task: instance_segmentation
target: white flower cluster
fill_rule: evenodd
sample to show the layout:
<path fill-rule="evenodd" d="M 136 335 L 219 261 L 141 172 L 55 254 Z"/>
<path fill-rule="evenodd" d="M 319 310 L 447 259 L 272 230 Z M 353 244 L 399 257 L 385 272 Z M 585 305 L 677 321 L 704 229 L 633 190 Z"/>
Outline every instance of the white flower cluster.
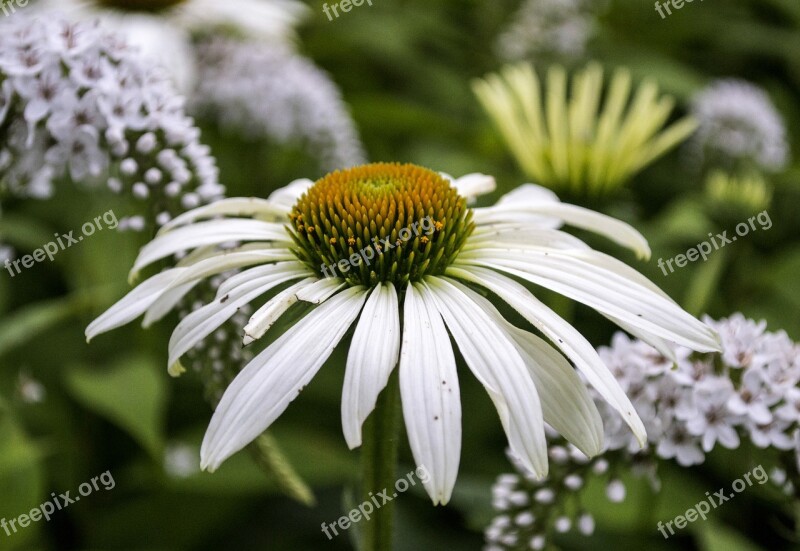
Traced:
<path fill-rule="evenodd" d="M 564 444 L 553 431 L 549 452 L 551 468 L 548 478 L 538 481 L 511 456 L 518 474 L 501 474 L 493 488 L 493 506 L 499 514 L 486 530 L 487 551 L 510 549 L 542 549 L 548 538 L 573 526 L 591 526 L 588 514 L 581 509 L 579 491 L 588 477 L 607 476 L 606 495 L 611 502 L 619 502 L 625 499 L 625 486 L 614 474 L 619 469 L 631 469 L 640 476 L 646 476 L 656 491 L 660 485 L 657 475 L 658 460 L 674 460 L 683 467 L 703 463 L 706 454 L 716 447 L 738 448 L 744 440 L 759 448 L 770 448 L 795 455 L 794 468 L 800 469 L 800 348 L 783 332 L 766 332 L 766 323 L 749 320 L 739 313 L 721 321 L 703 320 L 720 334 L 723 354 L 696 354 L 682 348 L 675 349 L 675 363 L 647 344 L 617 332 L 610 347 L 602 347 L 598 351 L 629 397 L 647 429 L 648 446 L 641 450 L 627 427 L 599 396 L 592 391 L 604 422 L 605 453 L 590 460 L 570 444 Z M 788 492 L 795 492 L 784 466 L 774 469 L 771 479 Z"/>
<path fill-rule="evenodd" d="M 511 61 L 538 57 L 542 55 L 564 58 L 578 58 L 584 55 L 589 41 L 595 33 L 595 12 L 597 3 L 590 0 L 525 0 L 514 16 L 512 22 L 502 31 L 497 40 L 496 49 L 501 58 Z"/>
<path fill-rule="evenodd" d="M 353 122 L 337 88 L 326 73 L 285 45 L 231 40 L 215 38 L 198 45 L 199 67 L 199 86 L 192 99 L 199 111 L 213 116 L 221 126 L 235 129 L 256 137 L 267 137 L 279 143 L 297 143 L 308 148 L 324 172 L 365 163 L 365 154 Z"/>
<path fill-rule="evenodd" d="M 766 323 L 746 319 L 740 313 L 718 322 L 708 319 L 704 321 L 717 330 L 722 340 L 723 355 L 690 355 L 687 349 L 678 349 L 676 366 L 648 345 L 619 333 L 614 337 L 611 348 L 600 348 L 599 353 L 630 398 L 646 427 L 651 451 L 663 459 L 674 459 L 682 466 L 698 465 L 717 444 L 730 449 L 739 447 L 742 435 L 758 448 L 794 449 L 794 436 L 800 420 L 800 391 L 796 388 L 800 378 L 800 347 L 783 332 L 765 333 Z M 600 410 L 605 419 L 606 447 L 610 450 L 626 449 L 633 453 L 638 451 L 638 446 L 621 421 L 608 408 Z M 605 408 L 603 401 L 598 399 L 598 407 Z"/>
<path fill-rule="evenodd" d="M 157 223 L 163 224 L 175 213 L 218 199 L 224 191 L 219 184 L 216 164 L 207 147 L 199 143 L 199 131 L 184 111 L 183 99 L 174 92 L 169 80 L 164 74 L 146 66 L 126 44 L 92 24 L 30 18 L 19 16 L 0 24 L 0 183 L 14 194 L 42 199 L 51 195 L 54 183 L 66 177 L 76 183 L 91 185 L 105 181 L 111 190 L 145 200 L 158 212 Z M 145 223 L 143 219 L 133 219 L 126 222 L 133 230 Z"/>
<path fill-rule="evenodd" d="M 781 171 L 789 161 L 789 148 L 785 123 L 768 96 L 762 89 L 746 81 L 734 79 L 725 79 L 714 82 L 696 96 L 692 104 L 692 113 L 699 123 L 699 127 L 689 147 L 689 151 L 699 162 L 718 161 L 728 165 L 744 161 L 754 163 L 759 168 L 769 171 Z"/>
<path fill-rule="evenodd" d="M 576 529 L 580 535 L 589 536 L 594 532 L 595 525 L 594 518 L 580 506 L 580 492 L 585 482 L 588 459 L 576 448 L 569 446 L 550 446 L 549 453 L 552 475 L 545 480 L 537 480 L 511 453 L 507 454 L 519 474 L 504 474 L 499 476 L 492 489 L 492 506 L 499 513 L 485 530 L 486 545 L 483 551 L 526 550 L 541 550 L 545 548 L 552 533 L 565 533 Z M 603 460 L 595 463 L 593 469 L 595 474 L 604 474 L 609 464 Z M 557 467 L 565 465 L 579 465 L 580 469 L 561 470 Z M 573 507 L 565 507 L 570 500 L 575 502 Z"/>

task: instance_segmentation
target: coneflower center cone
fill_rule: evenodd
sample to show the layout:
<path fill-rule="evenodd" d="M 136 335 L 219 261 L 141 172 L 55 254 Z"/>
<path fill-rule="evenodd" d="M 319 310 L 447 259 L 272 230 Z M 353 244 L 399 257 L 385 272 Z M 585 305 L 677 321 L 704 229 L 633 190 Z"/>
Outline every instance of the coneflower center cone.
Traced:
<path fill-rule="evenodd" d="M 290 228 L 295 244 L 295 254 L 315 272 L 325 276 L 340 276 L 352 285 L 373 286 L 380 282 L 391 282 L 402 288 L 410 281 L 419 281 L 423 276 L 442 274 L 464 245 L 474 227 L 471 211 L 450 181 L 435 172 L 412 164 L 374 163 L 331 173 L 320 179 L 301 196 L 290 213 Z"/>

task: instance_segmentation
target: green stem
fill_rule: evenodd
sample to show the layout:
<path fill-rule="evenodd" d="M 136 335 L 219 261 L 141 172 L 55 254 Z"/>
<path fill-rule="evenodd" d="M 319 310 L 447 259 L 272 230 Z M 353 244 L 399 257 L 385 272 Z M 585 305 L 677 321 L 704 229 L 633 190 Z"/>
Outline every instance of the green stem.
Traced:
<path fill-rule="evenodd" d="M 385 489 L 391 491 L 394 487 L 398 448 L 399 416 L 399 386 L 396 368 L 386 387 L 379 397 L 374 411 L 364 425 L 363 434 L 362 463 L 362 502 L 374 502 L 372 498 Z M 369 521 L 363 521 L 360 550 L 365 551 L 391 551 L 392 547 L 393 516 L 394 510 L 393 501 L 389 501 L 376 509 Z"/>

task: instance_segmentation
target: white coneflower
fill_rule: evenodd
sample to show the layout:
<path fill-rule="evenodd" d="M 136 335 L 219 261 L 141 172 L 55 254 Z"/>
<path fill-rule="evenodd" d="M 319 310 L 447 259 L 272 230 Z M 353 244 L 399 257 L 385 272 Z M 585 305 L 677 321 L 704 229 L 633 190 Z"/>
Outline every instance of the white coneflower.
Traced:
<path fill-rule="evenodd" d="M 595 33 L 597 4 L 603 2 L 584 0 L 525 0 L 497 39 L 496 50 L 502 58 L 511 61 L 532 57 L 553 56 L 561 58 L 576 58 L 584 55 L 588 43 Z"/>
<path fill-rule="evenodd" d="M 615 191 L 645 167 L 679 144 L 695 130 L 697 124 L 688 116 L 664 128 L 673 109 L 674 101 L 670 96 L 660 96 L 655 81 L 645 81 L 633 93 L 630 73 L 623 69 L 616 69 L 604 97 L 603 90 L 603 69 L 596 63 L 592 63 L 572 77 L 570 86 L 566 70 L 557 64 L 549 68 L 544 84 L 529 63 L 504 67 L 499 74 L 491 74 L 474 82 L 473 89 L 524 173 L 535 181 L 548 187 L 579 195 L 601 196 Z"/>
<path fill-rule="evenodd" d="M 189 91 L 195 84 L 196 68 L 192 44 L 193 35 L 225 28 L 246 37 L 274 42 L 289 42 L 294 39 L 296 25 L 308 12 L 308 7 L 296 0 L 44 0 L 31 7 L 46 13 L 59 11 L 74 19 L 89 21 L 101 21 L 104 26 L 125 37 L 128 42 L 141 50 L 144 56 L 167 68 L 171 76 L 183 91 Z"/>
<path fill-rule="evenodd" d="M 455 482 L 461 446 L 461 407 L 452 336 L 467 364 L 494 401 L 513 454 L 538 477 L 548 473 L 545 421 L 591 457 L 602 449 L 602 423 L 596 407 L 567 357 L 622 417 L 643 445 L 646 439 L 644 427 L 627 397 L 588 341 L 512 276 L 560 293 L 588 305 L 635 334 L 662 348 L 668 340 L 702 351 L 718 350 L 715 332 L 683 310 L 635 270 L 556 228 L 565 223 L 601 234 L 645 257 L 650 253 L 645 239 L 629 225 L 595 212 L 560 202 L 551 192 L 529 184 L 506 195 L 496 206 L 470 209 L 466 200 L 494 186 L 493 178 L 473 174 L 456 180 L 414 165 L 378 163 L 332 173 L 317 181 L 298 180 L 265 199 L 231 198 L 175 217 L 141 252 L 131 272 L 134 278 L 143 268 L 180 251 L 193 250 L 178 265 L 143 282 L 86 328 L 87 339 L 129 322 L 144 313 L 148 322 L 160 318 L 196 281 L 235 267 L 246 269 L 222 283 L 215 300 L 183 319 L 170 338 L 168 367 L 173 375 L 181 372 L 179 358 L 247 304 L 268 293 L 272 297 L 256 310 L 245 329 L 246 343 L 259 338 L 297 302 L 318 305 L 260 353 L 234 379 L 219 402 L 201 448 L 202 467 L 212 470 L 267 429 L 319 370 L 352 324 L 356 325 L 348 355 L 342 402 L 342 422 L 346 441 L 351 448 L 361 445 L 361 427 L 397 364 L 406 427 L 414 459 L 431 473 L 424 485 L 435 504 L 448 502 Z M 474 289 L 482 288 L 513 307 L 555 345 L 507 322 L 493 304 Z"/>
<path fill-rule="evenodd" d="M 689 145 L 689 151 L 702 163 L 712 164 L 719 162 L 729 166 L 743 164 L 769 171 L 780 171 L 789 163 L 789 148 L 785 123 L 768 96 L 762 89 L 746 81 L 734 79 L 726 79 L 714 82 L 695 96 L 692 106 L 692 113 L 699 123 L 699 128 Z"/>
<path fill-rule="evenodd" d="M 198 50 L 200 76 L 197 90 L 193 96 L 193 104 L 201 113 L 207 113 L 223 127 L 242 131 L 249 136 L 269 138 L 279 143 L 294 143 L 306 147 L 321 165 L 322 173 L 365 163 L 365 155 L 356 129 L 338 89 L 326 73 L 288 47 L 278 44 L 263 44 L 218 38 L 199 43 Z"/>
<path fill-rule="evenodd" d="M 41 198 L 51 195 L 53 182 L 65 177 L 77 184 L 88 185 L 105 182 L 113 192 L 129 194 L 172 213 L 183 212 L 188 198 L 192 207 L 220 198 L 224 189 L 218 184 L 216 164 L 207 147 L 199 143 L 200 131 L 185 113 L 182 100 L 163 73 L 147 67 L 126 45 L 93 24 L 14 17 L 0 23 L 0 107 L 0 139 L 0 179 L 16 195 Z"/>

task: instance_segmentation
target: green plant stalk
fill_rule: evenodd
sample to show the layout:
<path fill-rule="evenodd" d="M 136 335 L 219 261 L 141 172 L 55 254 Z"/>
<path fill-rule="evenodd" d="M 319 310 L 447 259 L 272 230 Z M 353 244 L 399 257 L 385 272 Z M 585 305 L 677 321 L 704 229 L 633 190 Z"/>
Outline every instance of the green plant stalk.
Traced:
<path fill-rule="evenodd" d="M 386 387 L 379 397 L 374 411 L 364 425 L 362 456 L 362 502 L 372 501 L 372 497 L 385 489 L 393 488 L 395 481 L 399 434 L 399 411 L 400 398 L 399 394 L 398 369 L 395 369 Z M 394 504 L 390 501 L 377 508 L 369 521 L 363 518 L 359 550 L 364 551 L 391 551 L 392 547 Z"/>

